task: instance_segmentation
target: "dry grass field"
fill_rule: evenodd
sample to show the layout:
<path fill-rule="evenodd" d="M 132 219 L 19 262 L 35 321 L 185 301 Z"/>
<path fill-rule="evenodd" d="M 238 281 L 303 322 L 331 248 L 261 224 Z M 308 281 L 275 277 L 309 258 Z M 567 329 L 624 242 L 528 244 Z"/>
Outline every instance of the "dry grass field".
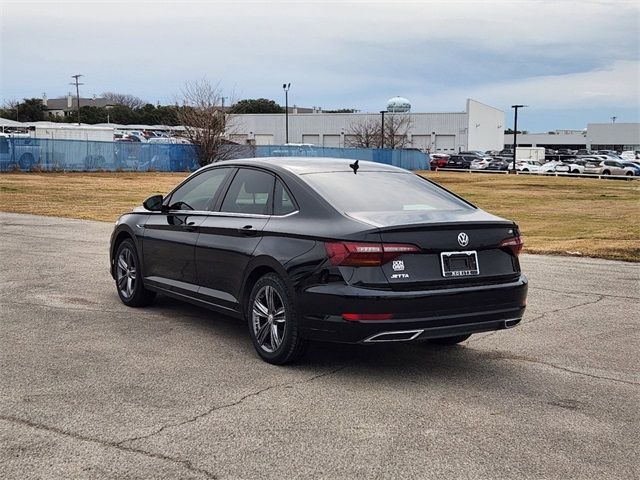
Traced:
<path fill-rule="evenodd" d="M 640 182 L 571 178 L 430 172 L 423 174 L 488 211 L 517 221 L 524 235 L 527 253 L 548 253 L 566 255 L 581 255 L 623 260 L 640 261 Z M 112 222 L 122 213 L 141 203 L 148 195 L 166 192 L 187 175 L 183 173 L 0 173 L 0 210 L 4 211 L 107 221 Z"/>

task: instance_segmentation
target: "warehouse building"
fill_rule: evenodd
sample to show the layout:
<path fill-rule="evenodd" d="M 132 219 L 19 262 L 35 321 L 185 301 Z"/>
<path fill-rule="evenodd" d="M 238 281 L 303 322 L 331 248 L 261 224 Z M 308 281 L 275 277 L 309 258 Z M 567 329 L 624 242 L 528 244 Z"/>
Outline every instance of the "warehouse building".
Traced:
<path fill-rule="evenodd" d="M 388 122 L 390 116 L 403 117 L 409 120 L 407 130 L 400 132 L 406 137 L 403 148 L 416 148 L 433 153 L 437 152 L 450 153 L 467 150 L 499 150 L 503 149 L 505 116 L 503 111 L 471 99 L 466 100 L 466 111 L 449 113 L 411 113 L 408 101 L 399 97 L 389 100 L 385 115 Z M 288 116 L 288 135 L 289 143 L 304 143 L 327 147 L 344 147 L 353 146 L 353 132 L 355 127 L 370 122 L 380 122 L 382 114 L 378 113 L 327 113 L 317 110 L 311 113 L 301 113 L 294 110 Z M 245 114 L 234 116 L 230 139 L 240 144 L 273 145 L 286 143 L 286 121 L 285 114 Z M 403 102 L 407 102 L 405 108 L 397 108 Z"/>
<path fill-rule="evenodd" d="M 620 151 L 633 150 L 640 150 L 640 123 L 589 123 L 585 130 L 558 130 L 551 132 L 518 134 L 517 138 L 518 146 L 527 147 L 543 147 L 556 150 L 565 149 L 614 150 Z M 506 148 L 511 148 L 513 144 L 513 134 L 505 134 L 504 143 Z"/>

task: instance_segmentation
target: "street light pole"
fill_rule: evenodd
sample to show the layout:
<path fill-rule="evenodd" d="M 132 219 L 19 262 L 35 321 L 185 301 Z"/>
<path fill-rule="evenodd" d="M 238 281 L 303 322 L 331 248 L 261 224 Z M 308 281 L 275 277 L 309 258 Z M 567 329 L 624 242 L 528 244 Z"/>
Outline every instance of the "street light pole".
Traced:
<path fill-rule="evenodd" d="M 79 78 L 83 76 L 84 75 L 78 74 L 74 75 L 70 77 L 75 79 L 75 82 L 70 84 L 70 85 L 74 85 L 76 86 L 77 110 L 77 117 L 78 125 L 80 125 L 80 104 L 79 89 L 79 85 L 83 85 L 83 83 L 79 83 Z"/>
<path fill-rule="evenodd" d="M 518 113 L 518 109 L 528 107 L 525 105 L 511 105 L 514 110 L 514 118 L 513 141 L 513 158 L 512 173 L 516 173 L 516 162 L 517 140 L 517 129 Z"/>
<path fill-rule="evenodd" d="M 288 121 L 288 92 L 290 88 L 291 83 L 286 83 L 282 85 L 285 92 L 285 143 L 287 144 L 289 143 L 289 139 L 288 132 L 289 134 Z"/>
<path fill-rule="evenodd" d="M 384 116 L 386 112 L 385 110 L 381 111 L 380 112 L 382 118 L 381 121 L 381 149 L 384 149 L 384 137 L 385 133 L 384 126 Z"/>

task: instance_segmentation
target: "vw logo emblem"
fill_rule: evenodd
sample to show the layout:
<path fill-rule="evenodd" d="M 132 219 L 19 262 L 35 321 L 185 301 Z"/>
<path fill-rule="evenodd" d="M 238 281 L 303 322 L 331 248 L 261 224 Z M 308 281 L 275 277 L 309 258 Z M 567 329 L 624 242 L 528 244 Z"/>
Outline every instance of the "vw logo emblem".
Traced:
<path fill-rule="evenodd" d="M 468 235 L 466 233 L 462 232 L 458 234 L 457 239 L 460 246 L 464 247 L 468 245 L 469 239 Z"/>

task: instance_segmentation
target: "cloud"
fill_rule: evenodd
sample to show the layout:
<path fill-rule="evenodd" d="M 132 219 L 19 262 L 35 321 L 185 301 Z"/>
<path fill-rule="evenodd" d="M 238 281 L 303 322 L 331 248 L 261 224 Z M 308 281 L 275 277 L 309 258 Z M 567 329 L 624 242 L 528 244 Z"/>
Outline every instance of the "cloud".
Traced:
<path fill-rule="evenodd" d="M 3 0 L 0 21 L 0 91 L 3 98 L 37 96 L 46 91 L 50 97 L 67 93 L 70 74 L 84 73 L 86 95 L 115 89 L 155 101 L 171 101 L 185 80 L 206 76 L 244 97 L 282 98 L 281 83 L 292 82 L 291 100 L 301 106 L 348 107 L 377 111 L 388 97 L 398 94 L 409 97 L 418 111 L 461 110 L 467 96 L 505 108 L 515 101 L 542 108 L 638 107 L 639 7 L 632 1 L 432 1 L 243 1 L 56 1 Z"/>

